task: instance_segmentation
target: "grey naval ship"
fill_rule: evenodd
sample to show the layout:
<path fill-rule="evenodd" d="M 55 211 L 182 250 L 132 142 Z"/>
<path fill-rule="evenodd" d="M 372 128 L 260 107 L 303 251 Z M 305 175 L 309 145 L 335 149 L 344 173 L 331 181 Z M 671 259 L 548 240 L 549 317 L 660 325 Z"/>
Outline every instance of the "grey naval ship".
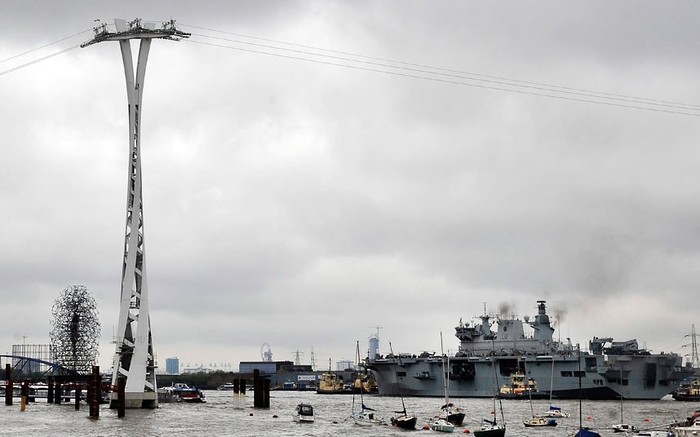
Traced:
<path fill-rule="evenodd" d="M 674 353 L 655 354 L 639 348 L 636 340 L 616 342 L 611 338 L 592 338 L 586 352 L 568 342 L 554 341 L 554 331 L 546 310 L 546 301 L 537 301 L 537 313 L 533 318 L 497 317 L 484 314 L 477 323 L 468 324 L 458 323 L 455 335 L 460 341 L 458 353 L 448 357 L 425 352 L 419 355 L 391 354 L 385 357 L 377 354 L 368 358 L 367 366 L 374 374 L 380 395 L 424 396 L 439 397 L 444 395 L 443 383 L 448 383 L 450 397 L 495 397 L 501 385 L 509 384 L 513 375 L 526 375 L 535 381 L 540 392 L 545 392 L 555 399 L 618 399 L 655 400 L 673 392 L 684 377 L 692 375 L 693 369 L 682 366 L 682 357 Z M 492 323 L 499 325 L 496 332 L 491 330 Z M 443 358 L 446 362 L 446 372 L 442 371 Z M 530 328 L 526 336 L 525 326 Z"/>

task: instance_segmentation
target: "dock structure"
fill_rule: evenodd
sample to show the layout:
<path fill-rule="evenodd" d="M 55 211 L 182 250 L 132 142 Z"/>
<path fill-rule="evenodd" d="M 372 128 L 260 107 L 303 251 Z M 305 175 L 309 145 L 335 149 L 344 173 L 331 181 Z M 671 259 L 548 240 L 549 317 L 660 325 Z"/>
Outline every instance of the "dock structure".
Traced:
<path fill-rule="evenodd" d="M 152 39 L 180 40 L 191 35 L 177 29 L 173 20 L 165 23 L 160 27 L 153 23 L 144 23 L 139 19 L 129 22 L 122 19 L 115 19 L 116 32 L 108 31 L 106 23 L 96 27 L 94 38 L 80 46 L 85 47 L 99 42 L 118 41 L 120 46 L 126 79 L 129 122 L 129 161 L 126 214 L 126 226 L 121 286 L 121 303 L 116 335 L 116 348 L 114 357 L 112 386 L 117 386 L 118 381 L 124 379 L 124 407 L 129 408 L 156 408 L 158 403 L 155 367 L 155 360 L 149 315 L 149 304 L 146 267 L 142 189 L 140 138 L 141 107 L 146 66 Z M 135 73 L 130 41 L 135 39 L 140 41 Z M 111 398 L 110 408 L 119 408 L 117 398 Z"/>

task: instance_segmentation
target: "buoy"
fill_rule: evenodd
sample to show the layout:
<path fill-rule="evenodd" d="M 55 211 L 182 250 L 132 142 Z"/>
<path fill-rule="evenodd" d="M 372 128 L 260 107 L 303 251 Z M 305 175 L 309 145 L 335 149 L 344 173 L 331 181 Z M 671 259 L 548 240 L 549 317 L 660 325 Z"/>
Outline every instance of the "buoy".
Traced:
<path fill-rule="evenodd" d="M 278 415 L 275 414 L 271 417 L 275 418 L 278 418 Z"/>
<path fill-rule="evenodd" d="M 585 419 L 589 420 L 593 420 L 592 416 L 587 416 L 587 418 Z"/>
<path fill-rule="evenodd" d="M 468 434 L 470 433 L 470 430 L 468 429 L 464 429 L 463 433 Z"/>
<path fill-rule="evenodd" d="M 644 417 L 643 422 L 650 422 L 650 419 L 646 418 L 645 419 Z"/>
<path fill-rule="evenodd" d="M 428 430 L 430 429 L 429 425 L 425 424 L 427 425 L 424 425 L 422 429 L 424 430 Z"/>
<path fill-rule="evenodd" d="M 253 416 L 253 413 L 250 413 L 249 416 Z"/>

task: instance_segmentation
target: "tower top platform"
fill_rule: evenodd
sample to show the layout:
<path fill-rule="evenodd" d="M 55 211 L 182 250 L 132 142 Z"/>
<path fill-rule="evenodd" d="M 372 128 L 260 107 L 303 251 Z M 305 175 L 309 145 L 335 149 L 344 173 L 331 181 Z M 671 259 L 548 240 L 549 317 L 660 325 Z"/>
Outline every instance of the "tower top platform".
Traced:
<path fill-rule="evenodd" d="M 181 31 L 176 28 L 174 19 L 166 22 L 159 28 L 156 23 L 150 22 L 143 22 L 138 18 L 130 22 L 123 19 L 115 19 L 116 32 L 111 32 L 107 30 L 107 24 L 104 23 L 94 28 L 95 35 L 93 39 L 81 44 L 81 48 L 97 43 L 105 41 L 114 41 L 134 39 L 167 39 L 177 41 L 191 36 L 191 34 Z"/>

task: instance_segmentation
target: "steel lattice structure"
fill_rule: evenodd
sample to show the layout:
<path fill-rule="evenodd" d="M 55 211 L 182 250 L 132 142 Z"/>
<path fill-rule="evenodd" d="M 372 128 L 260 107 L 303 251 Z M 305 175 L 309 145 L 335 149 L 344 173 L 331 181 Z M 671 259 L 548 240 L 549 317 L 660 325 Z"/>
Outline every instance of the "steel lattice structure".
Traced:
<path fill-rule="evenodd" d="M 126 226 L 122 272 L 120 313 L 118 322 L 112 384 L 116 385 L 119 378 L 126 378 L 125 403 L 126 408 L 155 408 L 158 404 L 154 354 L 149 313 L 143 214 L 140 139 L 141 108 L 146 65 L 152 39 L 164 39 L 177 40 L 191 36 L 176 29 L 174 21 L 169 21 L 159 28 L 153 23 L 143 23 L 138 19 L 128 23 L 124 20 L 115 19 L 116 32 L 109 32 L 104 24 L 96 28 L 93 40 L 83 43 L 81 47 L 104 41 L 119 41 L 126 79 L 129 122 L 129 167 L 128 176 Z M 141 41 L 135 73 L 130 42 L 133 38 Z M 113 398 L 109 403 L 112 408 L 117 408 L 117 399 Z"/>
<path fill-rule="evenodd" d="M 98 344 L 100 336 L 100 325 L 95 300 L 84 285 L 73 285 L 66 288 L 55 302 L 52 309 L 52 329 L 50 333 L 51 344 L 54 355 L 54 361 L 74 373 L 83 374 L 90 374 L 98 356 Z"/>

